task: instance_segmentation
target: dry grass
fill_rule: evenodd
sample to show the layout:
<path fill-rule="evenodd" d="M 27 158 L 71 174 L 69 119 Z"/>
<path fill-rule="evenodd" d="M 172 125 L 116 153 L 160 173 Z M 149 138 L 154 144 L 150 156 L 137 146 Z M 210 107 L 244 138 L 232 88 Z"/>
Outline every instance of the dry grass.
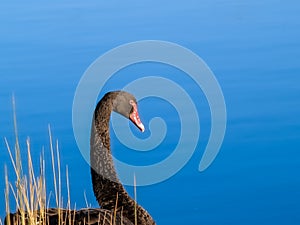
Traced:
<path fill-rule="evenodd" d="M 44 153 L 40 154 L 39 165 L 39 172 L 37 176 L 36 175 L 32 160 L 31 153 L 30 139 L 28 137 L 26 141 L 27 151 L 27 162 L 22 161 L 18 135 L 15 101 L 13 96 L 12 100 L 13 110 L 13 118 L 15 137 L 15 143 L 12 149 L 6 138 L 5 137 L 5 142 L 11 161 L 11 162 L 16 178 L 15 182 L 9 182 L 7 168 L 5 165 L 5 182 L 6 186 L 5 191 L 6 215 L 10 215 L 11 211 L 10 202 L 11 198 L 16 206 L 15 215 L 19 214 L 17 221 L 12 221 L 10 216 L 6 216 L 6 225 L 25 225 L 48 224 L 47 215 L 51 197 L 51 191 L 47 199 L 46 179 L 45 172 L 45 160 Z M 54 195 L 56 206 L 56 211 L 58 218 L 58 225 L 67 224 L 67 221 L 63 221 L 63 219 L 69 218 L 68 224 L 73 225 L 75 221 L 70 219 L 75 217 L 75 210 L 71 210 L 70 201 L 70 188 L 68 176 L 68 167 L 66 167 L 66 182 L 68 195 L 66 209 L 62 209 L 63 205 L 61 193 L 61 188 L 62 184 L 61 179 L 61 165 L 58 144 L 56 140 L 54 148 L 50 126 L 48 127 L 49 133 L 50 149 L 51 157 L 54 191 Z M 23 172 L 27 169 L 27 174 Z M 62 214 L 64 218 L 60 218 Z"/>
<path fill-rule="evenodd" d="M 27 148 L 27 162 L 22 165 L 21 152 L 16 132 L 16 142 L 14 146 L 14 153 L 6 138 L 5 140 L 6 145 L 9 154 L 14 172 L 16 176 L 16 181 L 13 183 L 9 182 L 7 170 L 5 166 L 5 181 L 6 187 L 5 191 L 6 211 L 7 216 L 11 213 L 10 200 L 11 194 L 17 209 L 16 210 L 20 215 L 20 220 L 22 225 L 28 224 L 34 224 L 41 223 L 46 224 L 46 211 L 49 206 L 51 193 L 47 199 L 47 194 L 45 174 L 45 163 L 44 154 L 41 154 L 40 159 L 39 172 L 36 177 L 31 155 L 30 139 L 26 140 Z M 60 210 L 63 206 L 61 191 L 61 186 L 62 184 L 61 179 L 60 156 L 57 142 L 54 150 L 51 132 L 49 126 L 50 148 L 52 165 L 52 169 L 54 189 L 54 195 L 58 217 L 59 225 L 60 225 L 62 220 L 60 217 L 61 213 Z M 68 197 L 66 207 L 71 214 L 70 205 L 70 193 L 69 188 L 68 169 L 66 166 L 66 180 L 68 192 Z M 8 216 L 7 225 L 11 224 L 10 218 Z M 24 166 L 27 166 L 27 175 L 23 171 L 25 170 Z"/>

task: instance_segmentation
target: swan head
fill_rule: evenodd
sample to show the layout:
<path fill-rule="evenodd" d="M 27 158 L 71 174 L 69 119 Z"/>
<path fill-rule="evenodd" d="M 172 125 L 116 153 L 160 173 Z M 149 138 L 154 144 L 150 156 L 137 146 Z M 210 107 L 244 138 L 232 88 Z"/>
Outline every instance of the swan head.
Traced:
<path fill-rule="evenodd" d="M 127 118 L 132 122 L 143 132 L 144 132 L 145 128 L 143 124 L 140 119 L 138 112 L 137 102 L 135 97 L 131 94 L 127 92 L 123 91 L 118 91 L 117 90 L 116 95 L 113 101 L 113 111 L 114 111 L 122 115 Z"/>

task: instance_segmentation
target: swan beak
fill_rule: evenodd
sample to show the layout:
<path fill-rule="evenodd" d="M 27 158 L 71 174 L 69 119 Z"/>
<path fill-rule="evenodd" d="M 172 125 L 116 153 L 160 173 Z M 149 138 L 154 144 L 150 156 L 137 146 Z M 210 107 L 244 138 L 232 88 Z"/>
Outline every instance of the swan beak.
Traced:
<path fill-rule="evenodd" d="M 130 113 L 129 118 L 141 131 L 142 132 L 144 132 L 145 128 L 140 119 L 138 113 L 137 106 L 135 105 L 133 105 L 133 111 Z"/>

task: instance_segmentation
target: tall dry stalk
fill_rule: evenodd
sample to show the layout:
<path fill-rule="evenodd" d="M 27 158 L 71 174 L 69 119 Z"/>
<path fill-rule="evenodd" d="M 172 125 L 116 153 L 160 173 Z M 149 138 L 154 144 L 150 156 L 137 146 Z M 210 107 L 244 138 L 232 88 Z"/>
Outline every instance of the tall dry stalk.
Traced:
<path fill-rule="evenodd" d="M 14 132 L 15 137 L 14 154 L 7 139 L 5 137 L 4 139 L 11 161 L 16 178 L 14 183 L 9 182 L 7 168 L 5 165 L 5 183 L 6 185 L 5 192 L 6 214 L 10 215 L 11 211 L 10 204 L 11 199 L 10 195 L 11 193 L 16 206 L 16 210 L 20 215 L 20 225 L 30 224 L 35 225 L 38 223 L 46 225 L 47 195 L 46 190 L 45 167 L 45 163 L 44 150 L 40 156 L 40 162 L 39 175 L 36 176 L 31 155 L 30 139 L 28 137 L 26 141 L 27 151 L 27 162 L 22 161 L 21 150 L 19 142 L 17 122 L 15 99 L 13 95 L 12 99 Z M 56 207 L 58 208 L 59 225 L 63 224 L 62 223 L 60 210 L 62 205 L 61 188 L 61 179 L 60 158 L 58 146 L 58 141 L 56 141 L 56 145 L 54 149 L 50 126 L 48 127 L 50 144 L 50 149 L 52 164 L 53 180 L 55 192 Z M 70 193 L 68 189 L 68 207 L 70 210 Z M 7 219 L 6 225 L 12 225 L 9 215 Z M 24 169 L 23 162 L 27 167 L 27 174 L 24 173 Z M 67 187 L 69 187 L 68 172 L 67 174 Z M 50 202 L 50 196 L 48 202 Z"/>

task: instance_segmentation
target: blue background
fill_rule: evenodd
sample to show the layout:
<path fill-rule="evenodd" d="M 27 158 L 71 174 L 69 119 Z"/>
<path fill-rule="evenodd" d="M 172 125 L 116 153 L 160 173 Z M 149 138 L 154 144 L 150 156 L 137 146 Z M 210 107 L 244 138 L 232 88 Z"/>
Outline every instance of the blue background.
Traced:
<path fill-rule="evenodd" d="M 199 144 L 192 158 L 182 170 L 170 179 L 158 184 L 138 188 L 138 200 L 151 214 L 159 224 L 300 224 L 300 106 L 299 102 L 300 86 L 300 28 L 299 1 L 207 1 L 185 1 L 181 3 L 152 1 L 76 1 L 51 1 L 1 2 L 0 25 L 0 137 L 0 169 L 0 217 L 5 216 L 4 190 L 4 165 L 7 165 L 11 178 L 13 170 L 3 139 L 7 137 L 12 147 L 14 142 L 11 97 L 14 92 L 16 100 L 20 145 L 25 152 L 27 135 L 31 140 L 32 153 L 36 166 L 43 147 L 49 155 L 49 140 L 47 126 L 51 124 L 54 139 L 59 139 L 63 175 L 68 164 L 72 205 L 78 208 L 85 207 L 84 191 L 91 206 L 97 207 L 92 191 L 88 165 L 82 157 L 76 145 L 72 129 L 72 104 L 76 86 L 87 67 L 98 57 L 118 45 L 137 40 L 154 39 L 174 42 L 189 48 L 203 59 L 215 74 L 222 88 L 226 102 L 228 117 L 226 135 L 220 153 L 212 165 L 201 174 L 197 169 L 209 135 L 210 123 L 209 108 L 202 93 L 186 78 L 177 78 L 184 74 L 161 65 L 150 66 L 150 73 L 169 74 L 173 71 L 178 82 L 183 81 L 192 96 L 198 96 L 204 101 L 197 107 L 201 116 L 201 135 Z M 140 113 L 146 126 L 153 115 L 165 118 L 169 128 L 167 138 L 151 157 L 154 162 L 159 161 L 171 153 L 179 134 L 178 116 L 172 107 L 156 98 L 140 104 Z M 116 75 L 107 88 L 120 88 L 125 82 Z M 49 192 L 52 186 L 51 161 L 46 157 Z M 126 71 L 141 74 L 149 65 L 139 65 Z M 118 151 L 117 155 L 130 162 L 140 160 Z M 123 149 L 121 145 L 113 135 L 114 148 Z M 132 187 L 126 187 L 132 196 Z M 64 187 L 63 194 L 66 203 L 66 191 Z"/>

